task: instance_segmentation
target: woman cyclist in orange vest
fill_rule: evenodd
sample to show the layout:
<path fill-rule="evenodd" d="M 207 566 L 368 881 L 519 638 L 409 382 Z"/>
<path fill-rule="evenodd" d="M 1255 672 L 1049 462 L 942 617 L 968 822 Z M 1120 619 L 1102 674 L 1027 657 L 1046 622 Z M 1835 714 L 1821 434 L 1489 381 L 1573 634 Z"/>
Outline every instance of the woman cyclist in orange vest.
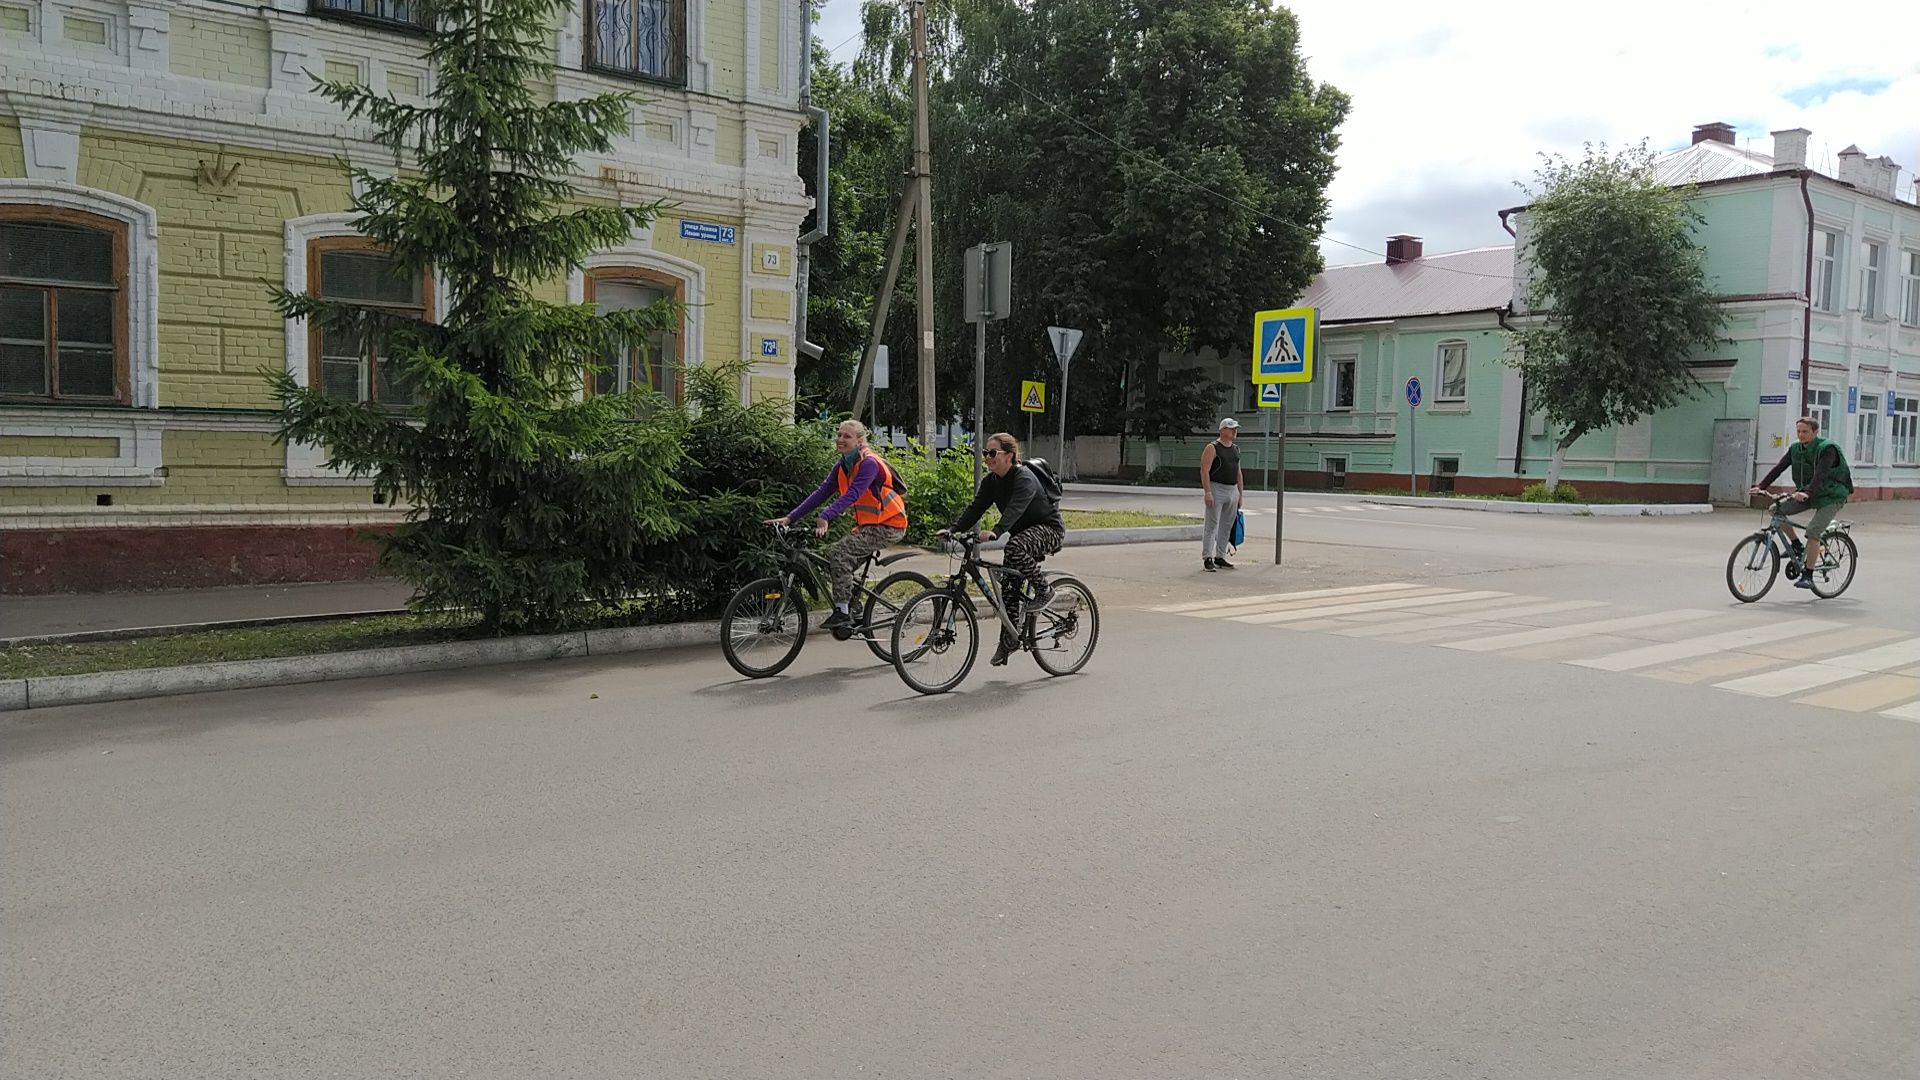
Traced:
<path fill-rule="evenodd" d="M 831 595 L 834 610 L 821 625 L 826 631 L 849 626 L 854 622 L 849 610 L 857 570 L 869 556 L 903 539 L 908 526 L 903 483 L 883 458 L 868 447 L 866 427 L 857 420 L 846 420 L 838 428 L 835 441 L 841 457 L 816 490 L 809 497 L 783 517 L 766 520 L 765 524 L 786 525 L 810 512 L 837 491 L 839 496 L 821 511 L 814 533 L 824 536 L 832 519 L 851 509 L 855 528 L 828 550 L 832 577 Z"/>

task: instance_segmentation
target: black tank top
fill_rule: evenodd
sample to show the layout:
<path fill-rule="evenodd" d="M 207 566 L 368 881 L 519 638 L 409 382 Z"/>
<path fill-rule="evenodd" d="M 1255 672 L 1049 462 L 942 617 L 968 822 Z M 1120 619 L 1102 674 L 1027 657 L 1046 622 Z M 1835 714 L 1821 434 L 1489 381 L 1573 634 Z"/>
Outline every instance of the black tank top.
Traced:
<path fill-rule="evenodd" d="M 1238 485 L 1240 472 L 1240 452 L 1237 445 L 1229 446 L 1217 440 L 1213 444 L 1215 455 L 1208 477 L 1211 483 L 1233 486 Z"/>

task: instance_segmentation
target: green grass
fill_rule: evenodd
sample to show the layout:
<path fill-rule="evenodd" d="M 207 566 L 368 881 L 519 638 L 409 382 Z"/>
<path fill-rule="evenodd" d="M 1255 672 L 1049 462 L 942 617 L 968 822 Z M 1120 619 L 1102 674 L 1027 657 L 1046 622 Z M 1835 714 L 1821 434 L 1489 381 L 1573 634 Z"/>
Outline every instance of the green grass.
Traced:
<path fill-rule="evenodd" d="M 477 636 L 479 630 L 469 618 L 405 614 L 239 628 L 129 639 L 15 646 L 0 654 L 0 680 L 305 655 L 442 642 Z"/>
<path fill-rule="evenodd" d="M 1193 524 L 1195 519 L 1190 517 L 1130 511 L 1097 511 L 1063 510 L 1062 515 L 1067 529 L 1124 528 L 1185 525 Z"/>

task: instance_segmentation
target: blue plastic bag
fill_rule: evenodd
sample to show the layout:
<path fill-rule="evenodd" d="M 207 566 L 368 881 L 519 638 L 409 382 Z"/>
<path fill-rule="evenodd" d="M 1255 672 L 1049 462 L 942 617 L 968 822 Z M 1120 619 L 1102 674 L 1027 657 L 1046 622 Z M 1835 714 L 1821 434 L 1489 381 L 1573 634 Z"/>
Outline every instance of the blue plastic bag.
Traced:
<path fill-rule="evenodd" d="M 1236 509 L 1236 519 L 1233 525 L 1230 538 L 1230 544 L 1236 549 L 1244 543 L 1245 533 L 1244 512 Z"/>

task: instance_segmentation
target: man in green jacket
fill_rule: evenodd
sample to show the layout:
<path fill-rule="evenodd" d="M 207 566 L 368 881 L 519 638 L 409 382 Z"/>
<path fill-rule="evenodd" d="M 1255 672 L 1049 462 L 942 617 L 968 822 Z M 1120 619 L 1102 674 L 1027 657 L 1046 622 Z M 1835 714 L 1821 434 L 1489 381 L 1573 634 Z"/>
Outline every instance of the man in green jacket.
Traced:
<path fill-rule="evenodd" d="M 1819 436 L 1818 420 L 1804 416 L 1796 424 L 1796 440 L 1777 465 L 1750 490 L 1755 495 L 1769 495 L 1767 489 L 1782 472 L 1790 469 L 1794 490 L 1789 498 L 1802 504 L 1793 514 L 1813 510 L 1813 515 L 1806 527 L 1806 549 L 1802 568 L 1818 567 L 1821 556 L 1820 538 L 1853 492 L 1849 467 L 1838 445 Z M 1800 588 L 1812 588 L 1810 571 L 1801 574 L 1795 584 Z M 1786 529 L 1789 539 L 1794 539 L 1790 524 Z"/>

